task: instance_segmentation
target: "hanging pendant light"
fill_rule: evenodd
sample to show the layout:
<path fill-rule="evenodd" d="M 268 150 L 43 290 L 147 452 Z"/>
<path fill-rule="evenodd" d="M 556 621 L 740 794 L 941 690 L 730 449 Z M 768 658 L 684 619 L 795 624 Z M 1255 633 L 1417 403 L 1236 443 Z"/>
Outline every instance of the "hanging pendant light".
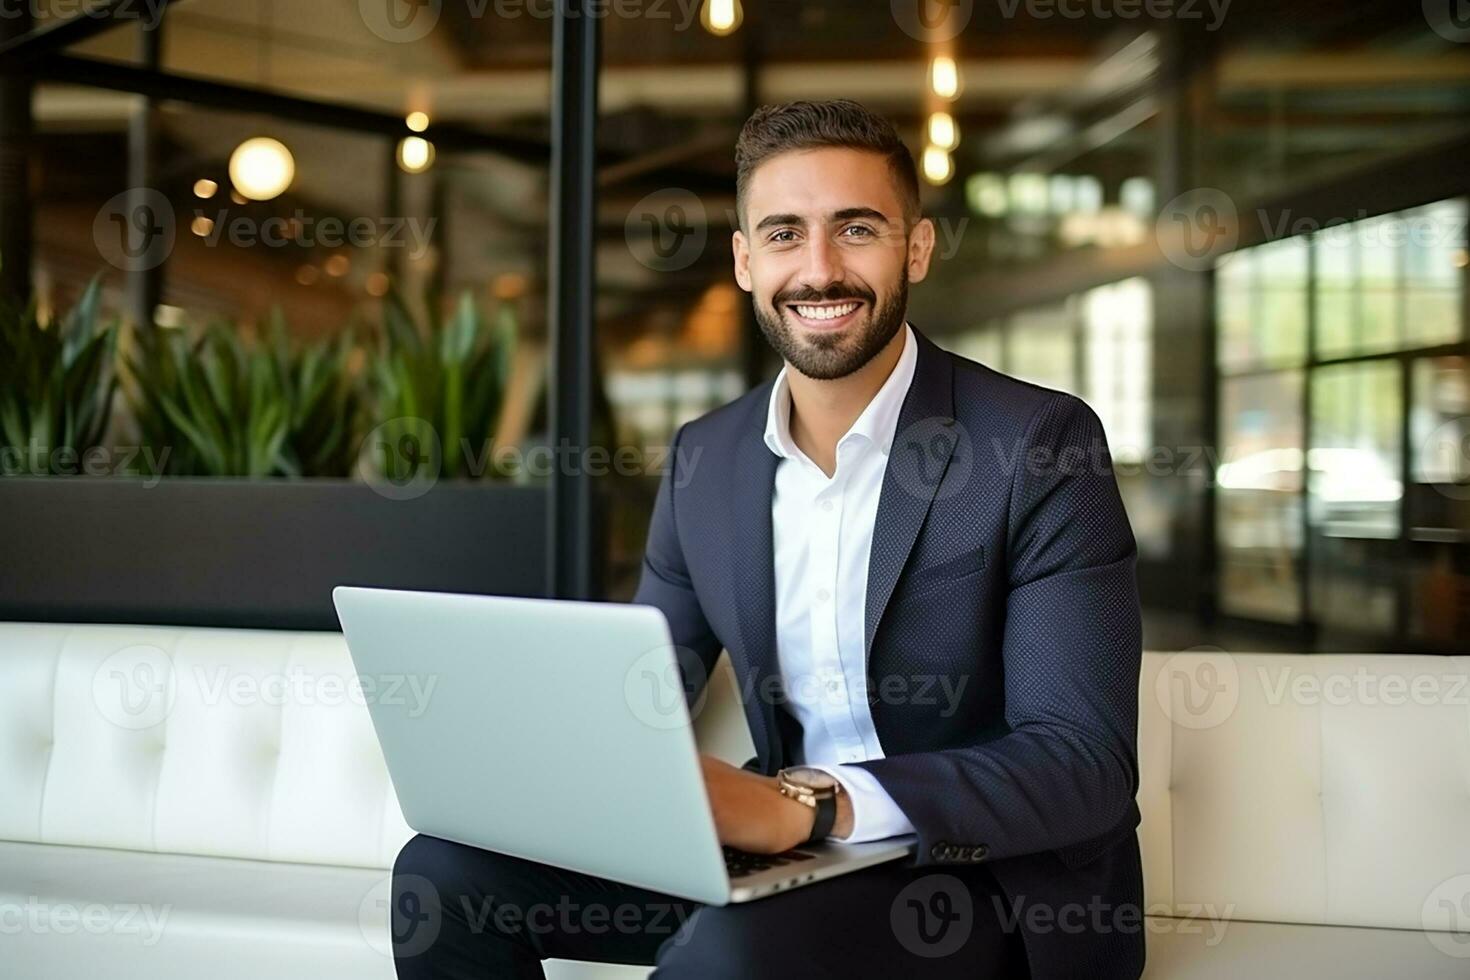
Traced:
<path fill-rule="evenodd" d="M 289 149 L 278 140 L 268 137 L 254 137 L 244 141 L 232 153 L 229 164 L 230 179 L 235 189 L 245 198 L 256 201 L 269 201 L 279 196 L 289 188 L 295 176 L 295 161 Z"/>

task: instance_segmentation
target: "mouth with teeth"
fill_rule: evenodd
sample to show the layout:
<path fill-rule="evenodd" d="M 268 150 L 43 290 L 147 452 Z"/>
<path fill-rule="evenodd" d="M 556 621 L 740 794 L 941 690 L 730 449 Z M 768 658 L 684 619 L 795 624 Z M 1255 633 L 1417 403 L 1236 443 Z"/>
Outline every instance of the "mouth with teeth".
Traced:
<path fill-rule="evenodd" d="M 833 301 L 786 303 L 786 307 L 803 326 L 813 330 L 838 330 L 852 322 L 865 304 L 861 299 L 844 299 Z"/>

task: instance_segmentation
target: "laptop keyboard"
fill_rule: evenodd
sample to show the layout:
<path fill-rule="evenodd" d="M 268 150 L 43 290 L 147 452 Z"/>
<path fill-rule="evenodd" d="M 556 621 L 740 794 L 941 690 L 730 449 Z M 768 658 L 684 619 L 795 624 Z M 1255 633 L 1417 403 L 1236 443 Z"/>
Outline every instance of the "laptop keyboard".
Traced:
<path fill-rule="evenodd" d="M 797 850 L 791 850 L 777 854 L 756 854 L 725 846 L 723 850 L 728 874 L 732 880 L 772 868 L 793 864 L 814 859 L 815 855 Z"/>

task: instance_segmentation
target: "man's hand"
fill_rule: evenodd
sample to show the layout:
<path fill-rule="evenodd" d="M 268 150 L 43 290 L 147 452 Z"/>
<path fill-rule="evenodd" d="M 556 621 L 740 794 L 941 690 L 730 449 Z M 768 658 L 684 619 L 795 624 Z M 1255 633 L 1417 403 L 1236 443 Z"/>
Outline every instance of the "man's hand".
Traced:
<path fill-rule="evenodd" d="M 781 794 L 775 779 L 732 766 L 714 757 L 703 754 L 699 757 L 720 843 L 753 853 L 780 853 L 802 844 L 810 834 L 815 820 L 815 810 Z M 845 836 L 851 833 L 852 822 L 850 804 L 845 793 L 838 797 L 839 807 L 834 836 Z"/>
<path fill-rule="evenodd" d="M 700 754 L 703 775 L 720 843 L 753 853 L 780 853 L 803 843 L 811 831 L 815 818 L 814 810 L 781 794 L 775 779 L 732 766 L 711 756 Z"/>

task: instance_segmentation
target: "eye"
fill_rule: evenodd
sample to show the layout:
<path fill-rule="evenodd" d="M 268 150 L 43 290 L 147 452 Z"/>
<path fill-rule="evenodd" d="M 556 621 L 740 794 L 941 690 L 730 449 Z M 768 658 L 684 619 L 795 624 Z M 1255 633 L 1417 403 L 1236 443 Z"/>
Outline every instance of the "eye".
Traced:
<path fill-rule="evenodd" d="M 768 241 L 775 243 L 788 243 L 796 240 L 796 232 L 792 229 L 787 228 L 777 230 L 769 236 Z"/>
<path fill-rule="evenodd" d="M 876 231 L 868 226 L 860 224 L 847 225 L 842 229 L 841 234 L 847 237 L 876 237 Z"/>

